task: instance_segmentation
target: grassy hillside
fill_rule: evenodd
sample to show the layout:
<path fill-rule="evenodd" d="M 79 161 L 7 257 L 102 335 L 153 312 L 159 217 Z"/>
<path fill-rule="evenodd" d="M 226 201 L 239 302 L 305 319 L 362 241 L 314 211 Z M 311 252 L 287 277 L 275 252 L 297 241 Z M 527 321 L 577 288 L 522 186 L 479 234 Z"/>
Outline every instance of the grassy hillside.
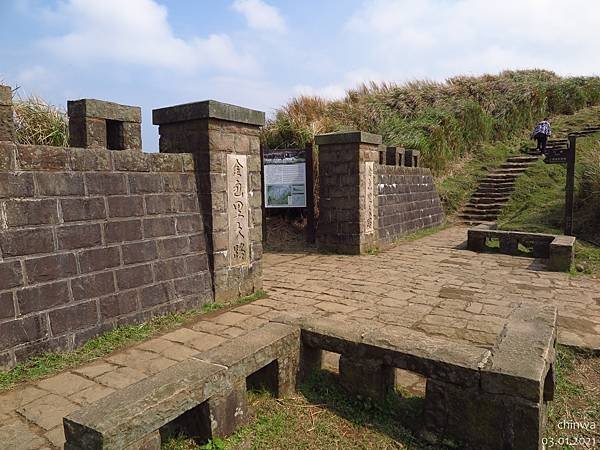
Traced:
<path fill-rule="evenodd" d="M 529 128 L 544 115 L 572 113 L 584 107 L 600 104 L 600 77 L 562 78 L 551 72 L 540 70 L 508 71 L 499 74 L 476 77 L 454 77 L 445 82 L 415 81 L 401 85 L 391 84 L 371 84 L 349 91 L 344 99 L 333 101 L 312 97 L 300 97 L 293 99 L 278 111 L 276 117 L 266 125 L 263 138 L 271 148 L 303 146 L 312 141 L 315 134 L 342 130 L 355 129 L 382 134 L 386 144 L 415 148 L 421 151 L 425 166 L 432 168 L 436 176 L 445 174 L 485 142 L 509 139 Z"/>

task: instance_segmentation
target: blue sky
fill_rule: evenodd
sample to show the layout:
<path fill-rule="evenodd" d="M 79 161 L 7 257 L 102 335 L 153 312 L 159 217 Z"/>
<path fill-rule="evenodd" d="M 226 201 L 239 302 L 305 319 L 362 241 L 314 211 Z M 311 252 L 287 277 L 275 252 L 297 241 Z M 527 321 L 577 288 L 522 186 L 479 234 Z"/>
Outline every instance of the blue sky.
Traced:
<path fill-rule="evenodd" d="M 0 82 L 20 87 L 21 95 L 35 94 L 64 108 L 67 99 L 96 98 L 142 106 L 144 150 L 157 150 L 157 129 L 150 124 L 152 108 L 210 98 L 270 112 L 297 94 L 314 94 L 333 98 L 342 96 L 347 89 L 365 81 L 405 81 L 417 78 L 441 80 L 456 74 L 477 74 L 508 69 L 538 67 L 554 70 L 561 74 L 600 74 L 600 3 L 587 0 L 507 0 L 498 3 L 482 0 L 197 0 L 0 0 Z"/>

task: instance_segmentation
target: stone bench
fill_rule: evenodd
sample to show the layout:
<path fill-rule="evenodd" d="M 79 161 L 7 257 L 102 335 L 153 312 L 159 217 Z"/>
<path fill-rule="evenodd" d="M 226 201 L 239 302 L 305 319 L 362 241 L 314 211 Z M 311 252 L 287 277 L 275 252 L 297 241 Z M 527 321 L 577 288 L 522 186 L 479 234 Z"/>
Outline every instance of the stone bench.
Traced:
<path fill-rule="evenodd" d="M 269 323 L 264 326 L 164 370 L 155 375 L 110 395 L 63 418 L 67 450 L 123 449 L 134 450 L 159 450 L 163 438 L 180 433 L 206 439 L 224 436 L 231 433 L 247 419 L 246 382 L 253 383 L 263 381 L 277 393 L 281 395 L 288 393 L 294 389 L 300 334 L 297 328 L 276 323 Z"/>
<path fill-rule="evenodd" d="M 519 244 L 531 249 L 531 255 L 535 258 L 548 258 L 547 266 L 549 270 L 556 271 L 569 271 L 574 261 L 574 245 L 577 238 L 570 236 L 545 234 L 539 233 L 532 233 L 513 231 L 505 231 L 493 229 L 490 225 L 482 224 L 468 230 L 468 236 L 467 249 L 474 251 L 480 251 L 485 249 L 487 239 L 498 239 L 501 253 L 512 255 L 523 255 L 519 250 Z"/>
<path fill-rule="evenodd" d="M 493 348 L 488 348 L 452 341 L 399 326 L 382 327 L 375 323 L 349 327 L 348 322 L 319 317 L 297 317 L 289 315 L 175 365 L 75 412 L 64 419 L 66 450 L 99 449 L 158 450 L 164 438 L 181 433 L 204 440 L 231 434 L 248 418 L 246 392 L 251 387 L 266 387 L 279 396 L 288 394 L 314 370 L 322 367 L 323 350 L 340 354 L 340 382 L 349 392 L 381 400 L 395 387 L 394 376 L 396 368 L 412 371 L 427 378 L 424 417 L 423 436 L 433 443 L 449 438 L 463 444 L 464 448 L 539 450 L 546 416 L 546 402 L 553 398 L 556 318 L 556 307 L 531 305 L 518 308 L 513 312 Z"/>
<path fill-rule="evenodd" d="M 305 378 L 311 370 L 321 368 L 323 350 L 340 354 L 339 367 L 341 384 L 349 391 L 360 396 L 380 400 L 395 388 L 394 375 L 397 368 L 417 373 L 427 378 L 424 418 L 423 437 L 434 443 L 450 438 L 468 448 L 478 449 L 519 450 L 540 449 L 546 417 L 546 402 L 552 400 L 554 389 L 554 367 L 556 336 L 556 308 L 551 306 L 524 306 L 514 311 L 494 347 L 489 349 L 451 341 L 402 327 L 360 326 L 349 327 L 347 322 L 318 318 L 284 319 L 284 323 L 295 323 L 301 327 L 300 379 Z"/>

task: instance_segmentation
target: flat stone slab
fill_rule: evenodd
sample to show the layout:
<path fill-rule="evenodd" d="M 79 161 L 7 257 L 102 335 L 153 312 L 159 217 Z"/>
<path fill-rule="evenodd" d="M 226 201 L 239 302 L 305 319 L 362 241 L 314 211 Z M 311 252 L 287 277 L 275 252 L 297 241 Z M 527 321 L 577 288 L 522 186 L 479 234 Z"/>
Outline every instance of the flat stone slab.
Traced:
<path fill-rule="evenodd" d="M 244 378 L 280 357 L 289 355 L 297 352 L 299 347 L 300 328 L 278 323 L 268 323 L 261 327 L 253 330 L 244 335 L 234 338 L 219 346 L 195 355 L 196 359 L 209 363 L 229 368 L 227 375 L 236 379 Z"/>
<path fill-rule="evenodd" d="M 366 358 L 380 360 L 393 367 L 418 373 L 428 378 L 438 378 L 458 384 L 470 386 L 479 384 L 479 367 L 491 356 L 488 349 L 451 341 L 399 326 L 381 328 L 376 324 L 349 327 L 347 322 L 319 317 L 298 318 L 288 318 L 289 323 L 296 323 L 302 330 L 302 339 L 309 346 L 359 359 Z"/>
<path fill-rule="evenodd" d="M 64 419 L 65 434 L 69 449 L 91 450 L 96 449 L 123 448 L 157 430 L 222 390 L 226 386 L 225 379 L 226 368 L 194 359 L 189 359 L 172 366 L 153 376 L 114 393 L 94 403 L 71 414 Z"/>

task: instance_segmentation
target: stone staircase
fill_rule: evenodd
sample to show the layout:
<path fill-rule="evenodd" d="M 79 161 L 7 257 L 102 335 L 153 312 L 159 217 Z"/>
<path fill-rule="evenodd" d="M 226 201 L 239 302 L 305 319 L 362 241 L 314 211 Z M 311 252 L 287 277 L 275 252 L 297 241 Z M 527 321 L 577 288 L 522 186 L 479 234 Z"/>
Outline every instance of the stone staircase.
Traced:
<path fill-rule="evenodd" d="M 495 222 L 502 209 L 509 199 L 513 191 L 516 179 L 522 174 L 542 156 L 538 150 L 533 147 L 525 151 L 525 156 L 516 156 L 510 157 L 497 169 L 489 173 L 485 178 L 481 180 L 477 190 L 458 215 L 459 219 L 467 225 L 476 225 L 489 222 Z M 567 151 L 569 143 L 568 138 L 557 138 L 548 140 L 546 148 L 549 155 L 556 154 Z M 581 130 L 566 132 L 567 135 L 574 135 L 582 137 L 600 132 L 600 125 L 587 125 Z"/>
<path fill-rule="evenodd" d="M 536 163 L 540 156 L 538 155 L 529 155 L 527 156 L 516 156 L 510 157 L 497 169 L 491 172 L 484 178 L 480 182 L 478 188 L 469 201 L 458 215 L 462 222 L 469 225 L 476 225 L 487 222 L 495 222 L 502 208 L 508 201 L 513 190 L 516 179 L 528 169 L 532 165 Z"/>

